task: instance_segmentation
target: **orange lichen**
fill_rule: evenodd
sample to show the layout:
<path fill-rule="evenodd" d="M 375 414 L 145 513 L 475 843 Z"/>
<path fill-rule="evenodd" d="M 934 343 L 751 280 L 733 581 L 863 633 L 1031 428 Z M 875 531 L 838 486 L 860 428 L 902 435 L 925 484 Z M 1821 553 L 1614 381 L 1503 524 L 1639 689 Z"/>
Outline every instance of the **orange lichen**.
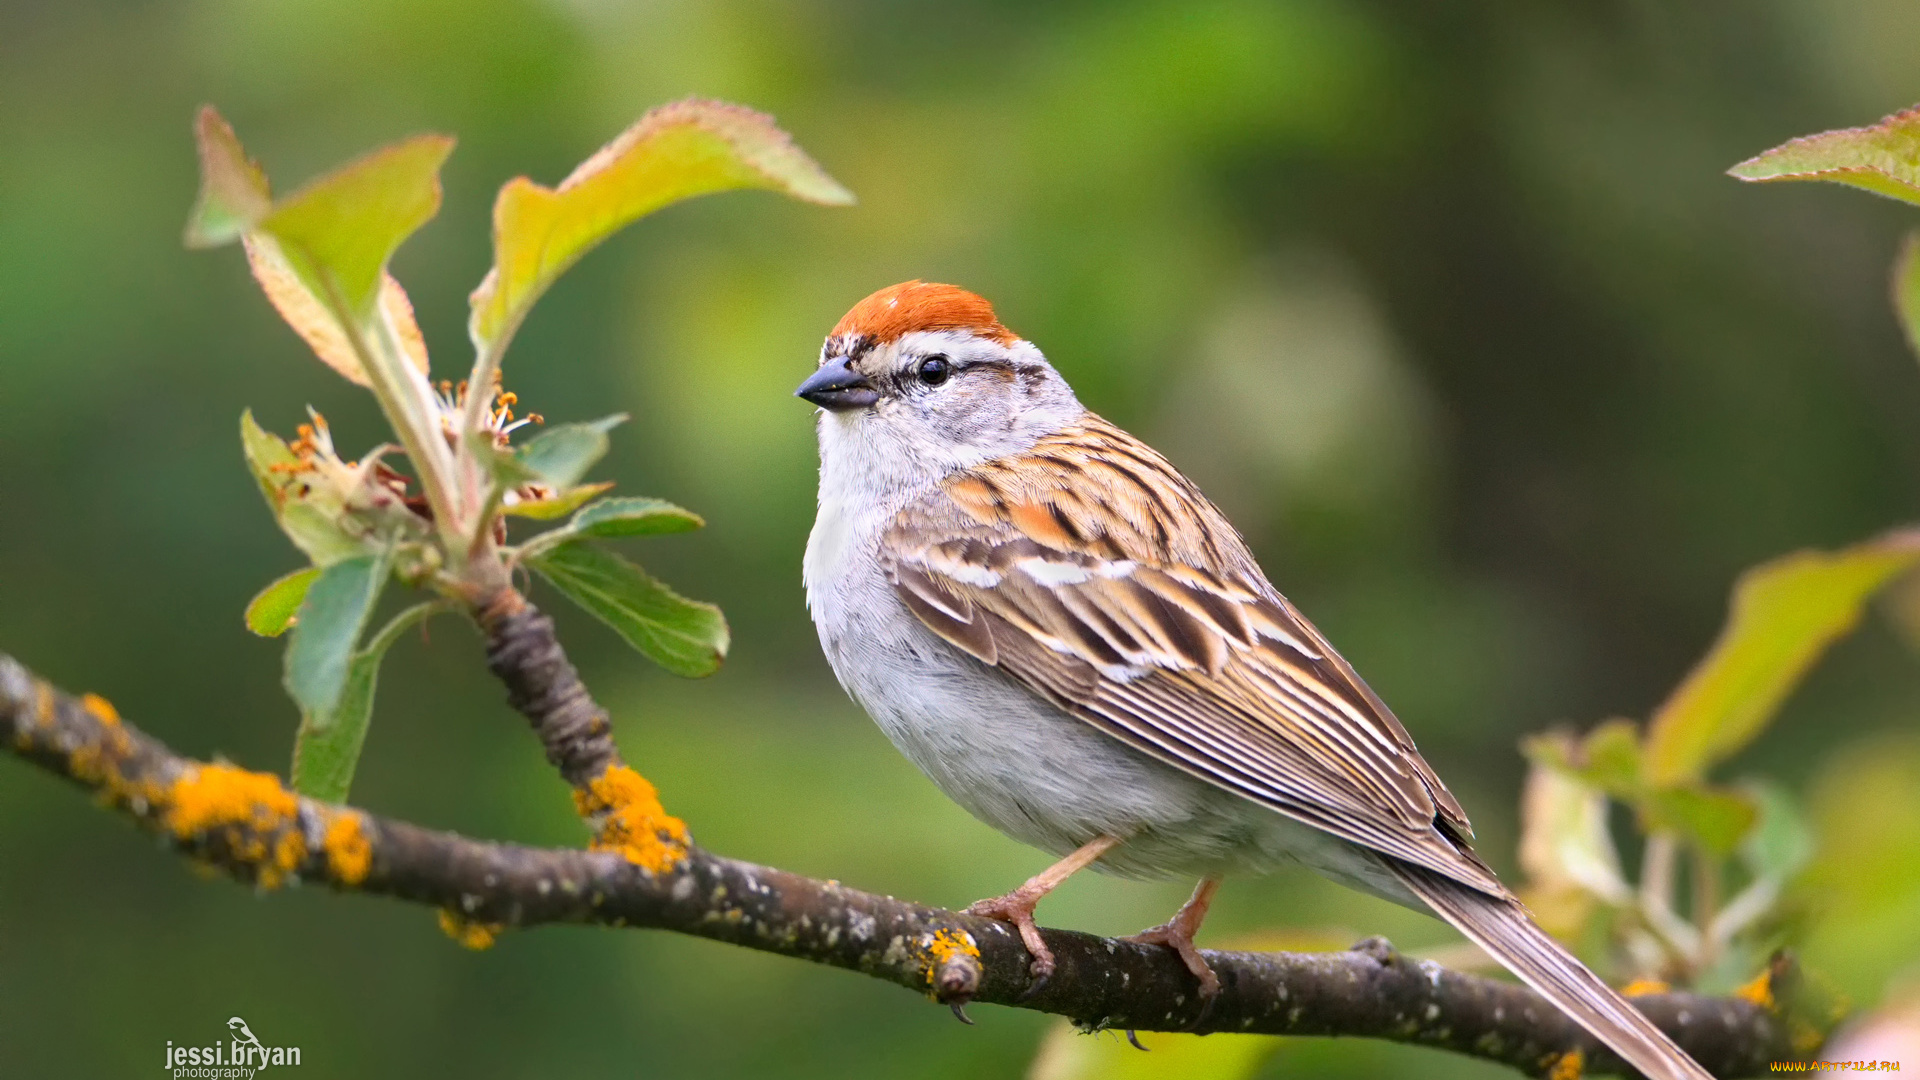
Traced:
<path fill-rule="evenodd" d="M 1661 994 L 1669 992 L 1670 986 L 1667 982 L 1658 979 L 1642 977 L 1635 979 L 1621 989 L 1620 993 L 1627 997 L 1632 997 L 1655 994 Z"/>
<path fill-rule="evenodd" d="M 1733 996 L 1749 1001 L 1769 1011 L 1776 1011 L 1776 1002 L 1771 985 L 1772 968 L 1764 970 L 1754 979 L 1740 986 L 1733 992 Z"/>
<path fill-rule="evenodd" d="M 370 870 L 372 858 L 371 842 L 364 829 L 361 815 L 351 811 L 340 811 L 330 815 L 324 834 L 323 847 L 330 871 L 341 883 L 355 887 L 365 880 Z"/>
<path fill-rule="evenodd" d="M 488 949 L 495 943 L 497 936 L 504 928 L 504 924 L 483 922 L 470 919 L 451 909 L 443 908 L 438 910 L 438 920 L 440 928 L 446 935 L 465 948 L 476 951 Z"/>
<path fill-rule="evenodd" d="M 683 821 L 666 813 L 653 785 L 627 765 L 613 765 L 589 782 L 587 788 L 574 791 L 575 806 L 580 814 L 598 823 L 591 849 L 617 852 L 633 863 L 653 873 L 663 873 L 679 865 L 685 858 L 690 840 Z"/>
<path fill-rule="evenodd" d="M 238 860 L 253 866 L 258 883 L 270 889 L 282 883 L 306 858 L 306 844 L 298 822 L 299 800 L 272 774 L 252 772 L 225 764 L 208 764 L 188 769 L 161 794 L 162 824 L 182 841 L 201 841 L 218 837 Z"/>
<path fill-rule="evenodd" d="M 936 984 L 940 969 L 954 961 L 957 956 L 963 955 L 977 959 L 982 955 L 972 936 L 965 931 L 943 928 L 936 931 L 926 949 L 932 961 L 928 966 L 927 978 L 930 985 Z"/>
<path fill-rule="evenodd" d="M 80 700 L 83 707 L 101 722 L 113 726 L 119 726 L 121 717 L 110 701 L 99 695 L 89 692 L 82 695 Z"/>
<path fill-rule="evenodd" d="M 1576 1049 L 1559 1056 L 1545 1075 L 1547 1080 L 1581 1080 L 1584 1074 L 1584 1055 L 1581 1050 Z"/>

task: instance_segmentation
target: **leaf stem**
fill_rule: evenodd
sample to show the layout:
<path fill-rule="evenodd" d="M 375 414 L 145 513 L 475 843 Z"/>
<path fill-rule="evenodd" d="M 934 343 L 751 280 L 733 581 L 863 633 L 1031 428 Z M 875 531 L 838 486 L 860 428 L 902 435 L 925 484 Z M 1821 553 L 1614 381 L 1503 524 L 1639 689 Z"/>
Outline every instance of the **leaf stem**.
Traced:
<path fill-rule="evenodd" d="M 455 467 L 444 437 L 426 405 L 431 392 L 424 375 L 414 371 L 402 357 L 376 299 L 372 322 L 377 331 L 371 339 L 344 299 L 332 274 L 302 251 L 323 289 L 320 296 L 339 325 L 368 379 L 369 387 L 412 463 L 450 558 L 465 559 L 466 550 L 454 545 L 463 532 L 458 501 L 448 481 Z"/>

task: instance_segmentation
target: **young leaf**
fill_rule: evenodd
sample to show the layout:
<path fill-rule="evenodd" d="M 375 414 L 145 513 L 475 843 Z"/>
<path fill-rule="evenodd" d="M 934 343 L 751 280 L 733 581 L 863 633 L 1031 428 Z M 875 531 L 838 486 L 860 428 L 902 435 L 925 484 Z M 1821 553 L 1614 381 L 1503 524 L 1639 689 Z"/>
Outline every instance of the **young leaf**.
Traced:
<path fill-rule="evenodd" d="M 314 181 L 279 202 L 260 223 L 260 230 L 273 236 L 292 269 L 314 295 L 339 304 L 357 320 L 365 323 L 372 313 L 387 261 L 400 244 L 438 211 L 441 195 L 438 170 L 455 145 L 452 137 L 422 134 L 376 151 Z"/>
<path fill-rule="evenodd" d="M 1550 891 L 1574 886 L 1615 905 L 1628 902 L 1630 890 L 1621 872 L 1619 856 L 1607 824 L 1607 799 L 1601 790 L 1582 779 L 1536 759 L 1527 777 L 1521 801 L 1522 833 L 1519 848 L 1519 860 L 1532 886 Z M 1570 752 L 1571 737 L 1560 736 L 1557 740 Z"/>
<path fill-rule="evenodd" d="M 388 574 L 388 563 L 382 556 L 362 555 L 328 565 L 310 587 L 300 607 L 285 658 L 285 686 L 300 709 L 323 724 L 333 715 L 348 681 L 350 664 L 360 637 Z"/>
<path fill-rule="evenodd" d="M 1910 203 L 1920 203 L 1920 106 L 1887 117 L 1870 126 L 1831 131 L 1795 139 L 1731 167 L 1729 174 L 1746 181 L 1822 180 L 1846 184 Z"/>
<path fill-rule="evenodd" d="M 1637 725 L 1625 718 L 1614 718 L 1603 722 L 1589 732 L 1582 744 L 1581 751 L 1585 765 L 1584 774 L 1590 782 L 1618 798 L 1630 799 L 1644 786 L 1642 756 Z"/>
<path fill-rule="evenodd" d="M 703 194 L 743 188 L 770 189 L 819 204 L 844 205 L 854 202 L 852 194 L 830 177 L 767 117 L 736 105 L 692 99 L 654 109 L 551 189 L 520 177 L 503 186 L 494 208 L 495 265 L 472 295 L 471 335 L 483 347 L 508 334 L 550 284 L 594 246 L 638 218 L 672 203 Z"/>
<path fill-rule="evenodd" d="M 663 500 L 647 497 L 619 497 L 606 499 L 588 506 L 575 515 L 568 528 L 577 535 L 588 537 L 611 537 L 645 535 L 662 535 L 692 531 L 706 524 L 699 515 Z"/>
<path fill-rule="evenodd" d="M 188 248 L 204 248 L 230 243 L 249 230 L 269 212 L 271 198 L 267 177 L 257 164 L 248 158 L 231 127 L 211 105 L 203 106 L 196 119 L 195 134 L 201 170 L 201 189 L 185 230 L 184 242 Z"/>
<path fill-rule="evenodd" d="M 1896 259 L 1892 279 L 1893 306 L 1910 348 L 1916 356 L 1920 356 L 1920 229 L 1907 235 Z"/>
<path fill-rule="evenodd" d="M 517 449 L 516 455 L 520 463 L 548 486 L 563 491 L 575 486 L 589 469 L 605 455 L 610 445 L 608 432 L 628 418 L 626 414 L 615 414 L 596 421 L 552 426 Z"/>
<path fill-rule="evenodd" d="M 646 535 L 661 535 L 690 531 L 701 527 L 706 523 L 698 515 L 662 500 L 645 497 L 622 497 L 602 500 L 579 511 L 567 525 L 530 538 L 523 546 L 522 558 L 531 558 L 548 549 L 588 537 L 603 538 Z"/>
<path fill-rule="evenodd" d="M 370 722 L 379 669 L 386 653 L 402 632 L 443 608 L 435 601 L 409 607 L 395 617 L 352 658 L 343 690 L 331 714 L 304 713 L 295 744 L 291 775 L 294 790 L 310 797 L 334 803 L 346 801 Z"/>
<path fill-rule="evenodd" d="M 1898 532 L 1836 552 L 1801 551 L 1748 570 L 1735 585 L 1728 622 L 1708 654 L 1655 713 L 1646 740 L 1646 772 L 1650 784 L 1668 789 L 1701 777 L 1708 767 L 1745 746 L 1764 726 L 1787 695 L 1828 646 L 1855 626 L 1869 597 L 1920 560 L 1920 532 Z"/>
<path fill-rule="evenodd" d="M 1793 876 L 1811 860 L 1815 849 L 1813 831 L 1792 795 L 1780 786 L 1767 783 L 1753 785 L 1751 795 L 1758 810 L 1758 820 L 1739 848 L 1742 859 L 1755 877 L 1784 881 Z"/>
<path fill-rule="evenodd" d="M 283 500 L 287 473 L 297 465 L 297 458 L 284 440 L 262 428 L 247 408 L 241 418 L 241 431 L 243 450 L 247 463 L 271 509 L 277 513 Z"/>
<path fill-rule="evenodd" d="M 366 545 L 341 529 L 337 521 L 341 506 L 323 503 L 315 491 L 296 492 L 292 475 L 298 460 L 284 440 L 260 427 L 248 409 L 241 418 L 243 450 L 250 468 L 280 528 L 315 565 L 324 567 L 366 552 Z"/>
<path fill-rule="evenodd" d="M 1714 855 L 1723 857 L 1732 853 L 1751 830 L 1757 817 L 1757 810 L 1752 800 L 1741 792 L 1715 788 L 1702 784 L 1689 785 L 1648 792 L 1639 804 L 1647 831 L 1674 831 L 1689 838 Z"/>
<path fill-rule="evenodd" d="M 570 543 L 530 556 L 526 562 L 562 593 L 610 626 L 632 646 L 673 673 L 691 677 L 707 675 L 717 670 L 730 644 L 729 632 L 720 610 L 712 605 L 684 599 L 622 557 L 585 543 Z"/>
<path fill-rule="evenodd" d="M 280 636 L 293 624 L 295 615 L 313 582 L 321 572 L 315 567 L 308 567 L 282 577 L 261 590 L 249 603 L 245 611 L 245 622 L 249 630 L 259 636 L 270 637 Z"/>
<path fill-rule="evenodd" d="M 245 248 L 252 274 L 277 312 L 325 364 L 356 385 L 367 386 L 371 383 L 344 327 L 294 270 L 275 238 L 256 232 L 245 237 Z M 423 375 L 429 370 L 426 349 L 407 293 L 391 275 L 383 273 L 378 313 L 386 321 L 408 361 Z"/>
<path fill-rule="evenodd" d="M 542 521 L 556 520 L 577 511 L 582 505 L 609 490 L 615 485 L 611 481 L 578 486 L 548 498 L 513 502 L 504 506 L 502 512 L 507 515 Z"/>

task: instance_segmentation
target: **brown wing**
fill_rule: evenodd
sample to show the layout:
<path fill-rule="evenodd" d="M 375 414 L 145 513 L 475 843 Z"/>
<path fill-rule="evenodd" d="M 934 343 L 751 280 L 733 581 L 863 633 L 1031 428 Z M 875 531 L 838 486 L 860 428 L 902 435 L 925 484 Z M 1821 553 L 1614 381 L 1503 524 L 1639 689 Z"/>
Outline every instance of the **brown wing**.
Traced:
<path fill-rule="evenodd" d="M 1506 891 L 1464 842 L 1472 832 L 1462 809 L 1418 753 L 1405 729 L 1329 644 L 1268 582 L 1227 520 L 1162 457 L 1124 432 L 1090 414 L 1081 424 L 1020 455 L 977 467 L 947 483 L 944 494 L 903 509 L 883 546 L 889 575 L 901 598 L 930 629 L 1101 730 L 1178 768 L 1354 842 L 1404 859 L 1499 896 Z"/>

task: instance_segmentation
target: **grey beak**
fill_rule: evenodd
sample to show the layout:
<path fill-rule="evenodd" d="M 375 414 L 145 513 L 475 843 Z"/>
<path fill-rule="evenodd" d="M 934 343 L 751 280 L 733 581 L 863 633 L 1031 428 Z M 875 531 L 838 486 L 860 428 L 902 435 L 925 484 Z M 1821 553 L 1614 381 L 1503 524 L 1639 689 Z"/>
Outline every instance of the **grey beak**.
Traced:
<path fill-rule="evenodd" d="M 835 411 L 842 411 L 870 406 L 877 400 L 878 394 L 865 377 L 852 369 L 849 364 L 849 358 L 842 356 L 825 363 L 796 389 L 795 395 L 823 408 Z"/>

